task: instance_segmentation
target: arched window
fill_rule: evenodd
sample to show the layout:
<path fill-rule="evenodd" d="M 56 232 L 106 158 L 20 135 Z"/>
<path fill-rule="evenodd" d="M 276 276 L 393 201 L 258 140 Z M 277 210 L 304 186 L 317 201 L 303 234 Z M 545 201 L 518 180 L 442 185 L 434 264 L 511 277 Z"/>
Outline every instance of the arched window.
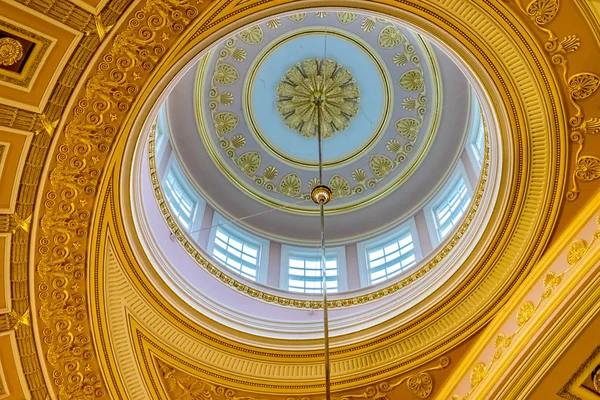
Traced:
<path fill-rule="evenodd" d="M 451 231 L 454 226 L 458 223 L 469 204 L 470 198 L 465 178 L 462 174 L 454 183 L 450 192 L 434 209 L 435 220 L 440 239 L 444 239 Z"/>
<path fill-rule="evenodd" d="M 190 231 L 193 224 L 193 220 L 196 206 L 198 202 L 197 198 L 193 194 L 188 191 L 182 182 L 182 176 L 175 163 L 171 163 L 171 165 L 167 170 L 164 182 L 164 192 L 173 214 L 179 221 L 186 230 Z"/>

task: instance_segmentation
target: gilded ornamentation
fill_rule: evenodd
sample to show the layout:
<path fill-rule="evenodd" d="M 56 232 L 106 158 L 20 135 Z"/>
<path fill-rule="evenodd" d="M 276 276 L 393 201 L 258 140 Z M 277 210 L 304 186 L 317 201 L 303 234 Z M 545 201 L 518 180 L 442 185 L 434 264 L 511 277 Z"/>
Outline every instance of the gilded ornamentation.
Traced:
<path fill-rule="evenodd" d="M 255 25 L 243 31 L 239 35 L 240 39 L 245 42 L 249 44 L 259 44 L 263 41 L 264 35 L 262 28 L 258 25 Z"/>
<path fill-rule="evenodd" d="M 557 13 L 559 8 L 559 0 L 533 0 L 527 7 L 527 12 L 530 17 L 538 24 L 545 24 L 553 20 Z"/>
<path fill-rule="evenodd" d="M 326 18 L 328 14 L 328 12 L 324 11 L 317 11 L 319 12 L 315 12 L 315 15 L 319 18 Z"/>
<path fill-rule="evenodd" d="M 257 290 L 227 275 L 219 268 L 214 267 L 186 238 L 177 225 L 169 225 L 174 236 L 203 269 L 227 285 L 258 300 L 286 307 L 291 307 L 303 309 L 316 309 L 324 307 L 322 301 L 314 300 L 307 301 L 277 296 Z M 398 291 L 420 278 L 442 261 L 442 256 L 433 259 L 414 273 L 398 282 L 371 293 L 349 298 L 340 299 L 335 301 L 329 301 L 328 306 L 332 308 L 348 307 L 367 303 Z M 472 200 L 471 207 L 457 232 L 453 238 L 447 242 L 443 251 L 448 254 L 471 224 L 484 193 L 489 169 L 489 149 L 486 138 L 485 154 L 479 183 Z M 156 169 L 154 149 L 154 134 L 150 141 L 149 161 L 154 191 L 164 218 L 168 221 L 175 221 L 165 202 L 164 197 Z M 368 178 L 367 174 L 361 167 L 353 171 L 352 175 L 357 184 L 352 190 L 360 193 L 365 187 L 374 185 L 376 181 Z M 279 174 L 275 167 L 269 166 L 265 169 L 264 178 L 254 178 L 255 180 L 262 179 L 261 184 L 278 193 L 282 193 L 279 187 L 270 183 Z M 297 189 L 293 186 L 301 185 L 299 178 L 285 175 L 286 184 L 284 189 L 291 187 L 293 191 Z M 311 178 L 309 184 L 309 192 L 319 183 L 319 179 Z M 600 239 L 600 229 L 597 235 Z"/>
<path fill-rule="evenodd" d="M 308 59 L 289 69 L 277 88 L 277 110 L 288 127 L 306 137 L 317 137 L 317 107 L 313 101 L 320 97 L 322 101 L 321 114 L 323 125 L 322 137 L 327 138 L 338 132 L 345 130 L 358 112 L 360 97 L 360 91 L 352 74 L 341 65 L 332 60 Z"/>
<path fill-rule="evenodd" d="M 15 322 L 12 328 L 13 330 L 17 330 L 21 325 L 28 326 L 30 326 L 30 312 L 28 308 L 22 315 L 17 314 L 15 311 L 12 311 L 8 314 L 15 319 Z"/>
<path fill-rule="evenodd" d="M 349 196 L 351 191 L 350 186 L 347 180 L 343 177 L 339 175 L 334 175 L 330 180 L 328 184 L 329 187 L 332 191 L 334 197 L 340 197 L 340 198 Z"/>
<path fill-rule="evenodd" d="M 3 37 L 5 38 L 0 38 L 0 65 L 6 66 L 10 66 L 16 64 L 23 56 L 23 48 L 20 42 L 12 38 L 8 37 Z"/>
<path fill-rule="evenodd" d="M 582 239 L 578 239 L 572 243 L 567 256 L 567 261 L 569 265 L 573 265 L 579 261 L 587 251 L 588 247 L 586 241 Z"/>
<path fill-rule="evenodd" d="M 573 201 L 577 199 L 580 193 L 578 180 L 590 181 L 600 178 L 600 174 L 589 173 L 590 168 L 589 164 L 595 165 L 594 157 L 582 155 L 584 148 L 585 139 L 587 134 L 597 134 L 600 127 L 600 119 L 596 118 L 586 119 L 583 110 L 578 101 L 588 98 L 596 92 L 600 84 L 600 77 L 590 72 L 584 72 L 569 76 L 568 62 L 566 55 L 574 52 L 580 48 L 580 39 L 575 35 L 569 35 L 559 41 L 558 37 L 550 30 L 543 26 L 555 18 L 558 12 L 560 4 L 560 0 L 532 0 L 525 9 L 519 0 L 514 0 L 522 12 L 526 14 L 536 26 L 548 36 L 547 40 L 544 46 L 554 64 L 561 67 L 564 82 L 569 92 L 571 104 L 576 109 L 575 114 L 569 120 L 571 130 L 570 139 L 578 145 L 575 160 L 576 167 L 572 177 L 572 188 L 565 194 L 568 200 Z M 596 169 L 592 166 L 592 170 Z"/>
<path fill-rule="evenodd" d="M 416 397 L 424 399 L 429 397 L 433 390 L 433 379 L 429 372 L 446 368 L 450 362 L 449 358 L 445 357 L 441 357 L 437 366 L 422 370 L 416 374 L 404 377 L 394 383 L 384 382 L 374 386 L 367 387 L 363 394 L 355 395 L 349 395 L 339 398 L 339 400 L 347 400 L 357 398 L 362 398 L 368 400 L 389 400 L 392 391 L 405 381 L 410 392 Z"/>
<path fill-rule="evenodd" d="M 244 61 L 246 59 L 247 55 L 247 51 L 244 49 L 240 47 L 238 47 L 232 50 L 232 57 L 235 61 L 240 62 Z"/>
<path fill-rule="evenodd" d="M 398 46 L 403 43 L 404 37 L 400 31 L 396 26 L 386 26 L 380 33 L 378 39 L 378 43 L 381 48 L 388 49 L 394 48 Z"/>
<path fill-rule="evenodd" d="M 343 24 L 349 24 L 353 22 L 358 18 L 358 14 L 357 13 L 347 12 L 337 12 L 336 14 L 339 21 Z"/>
<path fill-rule="evenodd" d="M 470 379 L 470 383 L 472 388 L 476 387 L 483 379 L 487 373 L 487 368 L 484 362 L 479 362 L 477 363 L 476 363 L 471 372 Z"/>
<path fill-rule="evenodd" d="M 290 69 L 292 77 L 286 86 L 287 108 L 282 108 L 283 93 L 278 93 L 278 110 L 287 113 L 286 125 L 297 131 L 313 137 L 316 133 L 316 110 L 312 101 L 313 86 L 317 88 L 306 76 L 317 76 L 321 73 L 327 89 L 335 95 L 325 99 L 334 107 L 328 107 L 323 116 L 327 123 L 324 128 L 324 137 L 344 129 L 358 110 L 358 102 L 359 88 L 353 89 L 354 83 L 351 75 L 342 74 L 342 67 L 329 61 L 321 61 L 306 65 L 302 63 Z M 230 92 L 220 90 L 222 86 L 226 86 L 225 82 L 239 77 L 231 71 L 232 66 L 228 59 L 241 60 L 247 56 L 246 50 L 238 46 L 239 35 L 226 41 L 219 52 L 211 82 L 209 107 L 214 124 L 219 127 L 217 133 L 221 147 L 236 166 L 240 167 L 238 150 L 244 146 L 239 139 L 235 140 L 226 138 L 227 133 L 235 130 L 240 117 L 233 114 L 229 111 L 219 111 L 219 105 L 232 105 L 236 100 Z M 385 173 L 379 176 L 368 174 L 361 168 L 352 174 L 354 181 L 349 191 L 343 190 L 336 193 L 337 198 L 359 195 L 374 187 L 405 160 L 415 144 L 426 110 L 427 101 L 424 84 L 416 98 L 408 98 L 403 102 L 404 108 L 415 113 L 414 120 L 399 122 L 400 135 L 409 142 L 389 139 L 386 148 L 394 157 L 382 156 L 393 164 L 386 163 L 380 167 L 378 158 L 373 165 L 379 173 Z M 285 177 L 287 173 L 280 173 L 277 167 L 271 166 L 262 171 L 260 167 L 249 176 L 243 169 L 243 172 L 253 180 L 256 185 L 270 191 L 300 200 L 310 200 L 310 191 L 305 193 L 301 184 L 301 191 L 289 190 L 289 185 L 283 185 L 285 191 L 281 191 L 283 181 L 274 182 L 280 176 Z M 403 36 L 404 50 L 401 54 L 406 63 L 410 62 L 416 67 L 414 71 L 422 77 L 422 71 L 415 48 Z M 372 23 L 374 27 L 385 20 L 368 17 L 361 24 L 366 26 Z M 305 18 L 306 14 L 296 14 L 288 17 L 295 21 Z M 350 20 L 352 16 L 336 13 L 336 17 Z M 335 90 L 331 85 L 340 86 L 344 91 Z M 338 94 L 343 92 L 350 93 L 343 96 Z M 280 85 L 285 82 L 285 76 Z M 349 97 L 355 95 L 355 100 Z M 372 174 L 373 168 L 368 169 Z M 392 38 L 393 33 L 388 31 Z"/>
<path fill-rule="evenodd" d="M 239 158 L 238 163 L 243 172 L 249 175 L 255 173 L 258 169 L 260 165 L 261 161 L 261 155 L 257 152 L 249 152 L 244 154 Z"/>
<path fill-rule="evenodd" d="M 410 117 L 402 118 L 396 122 L 396 129 L 399 135 L 407 139 L 412 141 L 416 140 L 420 130 L 421 126 L 421 122 L 414 118 Z"/>
<path fill-rule="evenodd" d="M 417 91 L 422 89 L 424 85 L 423 77 L 421 71 L 417 70 L 406 71 L 400 78 L 399 81 L 399 85 L 404 89 L 410 91 Z"/>
<path fill-rule="evenodd" d="M 523 303 L 520 308 L 517 317 L 517 324 L 518 326 L 522 326 L 530 319 L 533 314 L 535 310 L 535 306 L 533 302 L 529 301 L 528 301 L 524 303 Z"/>
<path fill-rule="evenodd" d="M 585 181 L 590 181 L 598 179 L 600 176 L 600 159 L 596 157 L 590 156 L 584 156 L 580 157 L 577 163 L 577 168 L 575 172 L 575 176 L 579 179 Z"/>
<path fill-rule="evenodd" d="M 287 195 L 291 197 L 297 197 L 300 193 L 302 184 L 299 175 L 292 173 L 285 176 L 282 180 L 279 186 L 279 192 L 283 194 Z"/>
<path fill-rule="evenodd" d="M 576 240 L 572 244 L 568 254 L 567 259 L 569 266 L 565 271 L 558 273 L 551 271 L 547 273 L 542 281 L 543 289 L 542 294 L 536 304 L 530 300 L 523 302 L 520 306 L 516 316 L 517 328 L 512 334 L 508 335 L 503 333 L 499 333 L 496 338 L 495 343 L 496 350 L 489 364 L 482 362 L 477 362 L 474 366 L 471 373 L 471 390 L 466 395 L 462 396 L 457 394 L 453 396 L 453 400 L 465 400 L 469 398 L 473 391 L 485 377 L 487 373 L 497 361 L 501 359 L 506 350 L 511 346 L 513 340 L 526 325 L 547 300 L 552 296 L 563 281 L 563 278 L 584 255 L 589 247 L 587 243 L 583 240 Z M 600 239 L 600 216 L 597 221 L 598 228 L 594 235 L 590 244 Z"/>
<path fill-rule="evenodd" d="M 95 349 L 88 326 L 89 312 L 85 289 L 86 285 L 87 245 L 91 212 L 101 172 L 95 165 L 103 165 L 119 129 L 118 120 L 122 120 L 139 93 L 138 79 L 146 78 L 155 68 L 156 64 L 164 54 L 169 43 L 161 38 L 166 34 L 173 36 L 184 31 L 189 22 L 199 14 L 198 9 L 186 0 L 147 0 L 123 25 L 123 31 L 116 35 L 106 47 L 107 52 L 99 60 L 94 72 L 82 91 L 82 98 L 75 104 L 72 117 L 65 126 L 64 141 L 57 143 L 57 151 L 49 175 L 48 189 L 44 193 L 38 244 L 37 280 L 38 312 L 42 344 L 49 364 L 49 376 L 57 387 L 56 398 L 60 400 L 89 400 L 109 397 L 102 375 L 97 373 L 99 368 Z M 93 42 L 88 42 L 90 54 L 95 48 Z M 47 120 L 59 119 L 53 112 Z M 37 392 L 34 397 L 45 398 Z"/>
<path fill-rule="evenodd" d="M 306 13 L 297 13 L 299 14 L 294 14 L 289 16 L 288 18 L 292 21 L 297 23 L 301 23 L 306 17 Z"/>
<path fill-rule="evenodd" d="M 389 174 L 394 168 L 394 164 L 391 159 L 385 156 L 381 155 L 374 155 L 371 159 L 369 164 L 372 172 L 376 177 L 381 179 Z"/>
<path fill-rule="evenodd" d="M 281 25 L 281 21 L 279 18 L 276 18 L 269 20 L 266 24 L 268 28 L 273 30 L 279 28 Z"/>
<path fill-rule="evenodd" d="M 404 53 L 398 53 L 394 55 L 393 60 L 394 64 L 399 67 L 406 65 L 406 64 L 408 61 L 408 56 Z"/>
<path fill-rule="evenodd" d="M 374 17 L 369 17 L 364 19 L 361 23 L 361 29 L 366 32 L 370 33 L 374 30 L 377 24 L 377 22 Z"/>
<path fill-rule="evenodd" d="M 236 129 L 237 125 L 238 125 L 239 119 L 235 114 L 228 112 L 222 112 L 215 115 L 213 119 L 216 131 L 218 135 L 223 136 L 228 133 Z"/>
<path fill-rule="evenodd" d="M 229 85 L 235 83 L 239 78 L 239 74 L 235 67 L 228 64 L 220 64 L 216 69 L 215 73 L 214 78 L 217 83 L 221 85 Z"/>
<path fill-rule="evenodd" d="M 600 393 L 600 366 L 597 366 L 592 373 L 592 380 L 593 386 L 596 391 Z"/>
<path fill-rule="evenodd" d="M 583 73 L 572 76 L 569 80 L 568 84 L 570 91 L 571 95 L 574 99 L 579 100 L 585 99 L 592 95 L 597 90 L 600 85 L 600 79 L 597 75 L 590 73 Z"/>

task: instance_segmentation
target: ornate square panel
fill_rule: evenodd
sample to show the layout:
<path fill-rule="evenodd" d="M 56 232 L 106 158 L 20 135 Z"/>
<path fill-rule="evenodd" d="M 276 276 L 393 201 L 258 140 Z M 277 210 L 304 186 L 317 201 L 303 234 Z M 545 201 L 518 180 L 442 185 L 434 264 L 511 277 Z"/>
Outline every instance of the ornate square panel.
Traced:
<path fill-rule="evenodd" d="M 591 400 L 600 400 L 600 377 L 598 374 L 598 370 L 600 370 L 600 345 L 592 353 L 588 358 L 578 369 L 565 386 L 558 393 L 561 397 L 572 400 L 576 399 Z"/>
<path fill-rule="evenodd" d="M 0 128 L 0 185 L 3 189 L 0 193 L 0 213 L 14 213 L 15 206 L 20 182 L 24 164 L 30 145 L 33 133 L 4 127 Z"/>
<path fill-rule="evenodd" d="M 0 399 L 14 400 L 31 399 L 30 392 L 27 388 L 27 384 L 23 373 L 14 331 L 0 333 Z"/>
<path fill-rule="evenodd" d="M 83 34 L 35 11 L 18 3 L 5 0 L 0 0 L 0 7 L 2 11 L 0 15 L 0 103 L 35 112 L 42 112 L 50 95 L 51 91 L 63 68 L 70 57 Z"/>

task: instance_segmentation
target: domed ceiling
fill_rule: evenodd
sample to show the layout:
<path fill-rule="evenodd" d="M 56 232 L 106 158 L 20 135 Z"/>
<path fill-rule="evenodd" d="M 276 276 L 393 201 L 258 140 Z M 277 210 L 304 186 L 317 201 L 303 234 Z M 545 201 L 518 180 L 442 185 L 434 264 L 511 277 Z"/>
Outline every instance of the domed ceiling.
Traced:
<path fill-rule="evenodd" d="M 242 224 L 267 236 L 308 244 L 315 242 L 318 209 L 310 199 L 310 192 L 318 182 L 318 116 L 313 100 L 321 95 L 324 103 L 322 117 L 324 183 L 332 188 L 335 198 L 328 206 L 329 238 L 337 243 L 352 240 L 388 229 L 421 208 L 445 180 L 463 150 L 468 124 L 472 117 L 470 89 L 464 76 L 447 56 L 407 27 L 369 14 L 330 11 L 326 12 L 304 12 L 275 18 L 249 27 L 229 37 L 198 61 L 197 71 L 188 72 L 174 89 L 167 102 L 169 121 L 174 146 L 184 168 L 199 191 L 221 213 L 233 220 L 270 211 L 269 218 L 243 220 Z M 196 115 L 198 136 L 191 135 L 190 114 Z"/>

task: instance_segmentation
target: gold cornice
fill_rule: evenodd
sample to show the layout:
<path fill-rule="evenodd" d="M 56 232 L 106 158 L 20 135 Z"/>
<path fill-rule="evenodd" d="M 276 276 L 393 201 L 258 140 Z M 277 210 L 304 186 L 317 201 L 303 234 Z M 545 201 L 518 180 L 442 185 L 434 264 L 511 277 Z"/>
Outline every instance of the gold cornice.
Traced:
<path fill-rule="evenodd" d="M 89 157 L 82 158 L 75 151 L 82 151 L 86 154 L 86 143 L 79 140 L 86 138 L 82 135 L 90 133 L 90 128 L 83 125 L 78 126 L 74 124 L 70 126 L 81 129 L 77 132 L 81 135 L 74 135 L 69 138 L 75 142 L 65 142 L 62 132 L 58 133 L 57 140 L 58 144 L 57 151 L 53 156 L 53 168 L 60 164 L 71 160 L 75 160 L 75 168 L 79 168 L 80 164 L 77 161 L 85 160 L 84 167 L 89 168 L 85 170 L 87 179 L 97 179 L 99 174 L 105 173 L 107 167 L 105 163 L 107 158 L 106 153 L 92 151 Z M 87 249 L 88 244 L 87 240 L 91 230 L 97 234 L 101 234 L 93 229 L 101 227 L 97 225 L 90 225 L 87 221 L 80 224 L 83 226 L 79 226 L 79 222 L 75 222 L 82 230 L 68 231 L 61 230 L 60 226 L 47 226 L 46 232 L 40 235 L 38 242 L 38 249 L 42 251 L 42 246 L 52 246 L 52 251 L 49 247 L 46 254 L 58 254 L 58 258 L 54 260 L 59 262 L 57 266 L 62 273 L 69 272 L 64 270 L 67 265 L 60 265 L 61 257 L 65 256 L 61 252 L 67 246 L 67 250 L 76 243 L 82 248 L 78 251 L 87 256 L 92 253 L 91 249 Z M 55 180 L 57 181 L 47 183 L 48 188 L 53 187 L 52 191 L 47 190 L 43 192 L 45 198 L 47 210 L 45 215 L 51 222 L 53 218 L 58 218 L 61 214 L 65 212 L 64 208 L 59 208 L 58 204 L 52 204 L 51 201 L 56 200 L 57 202 L 64 201 L 65 197 L 70 201 L 76 202 L 87 210 L 91 210 L 93 205 L 98 199 L 97 185 L 90 185 L 92 189 L 85 193 L 82 189 L 86 189 L 86 186 L 81 187 L 76 184 L 72 186 L 64 186 L 69 183 L 64 180 Z M 518 277 L 522 274 L 523 269 L 527 268 L 527 263 L 535 260 L 548 236 L 548 230 L 555 218 L 556 203 L 551 203 L 545 205 L 542 215 L 542 221 L 532 230 L 537 233 L 541 232 L 541 235 L 535 235 L 536 241 L 524 251 L 525 264 L 518 264 L 522 266 L 521 271 L 516 273 L 516 278 L 512 280 L 511 285 L 518 281 Z M 479 325 L 487 320 L 486 314 L 492 311 L 494 306 L 496 308 L 506 294 L 505 290 L 496 300 L 491 310 L 490 308 L 478 310 L 477 315 L 473 315 L 473 320 L 477 320 L 462 329 L 460 334 L 454 336 L 446 339 L 443 344 L 433 344 L 427 354 L 423 354 L 415 355 L 415 362 L 423 362 L 424 359 L 430 358 L 435 356 L 434 351 L 441 351 L 440 348 L 447 347 L 461 340 L 474 330 L 475 325 Z M 115 132 L 111 131 L 107 140 L 108 142 L 105 150 L 114 150 L 112 146 L 116 133 L 122 129 L 129 134 L 134 134 L 129 130 L 125 129 L 127 125 L 131 124 L 131 120 L 125 121 L 125 110 L 120 110 L 115 113 L 117 119 L 111 122 L 110 126 L 115 125 Z M 91 110 L 91 106 L 90 102 L 95 101 L 104 102 L 109 101 L 102 97 L 96 96 L 103 93 L 97 93 L 92 90 L 88 95 L 81 95 L 80 100 L 75 109 L 75 115 L 80 116 Z M 111 385 L 111 394 L 113 389 L 112 379 L 115 379 L 113 366 L 112 364 L 104 368 L 105 375 L 98 375 L 99 379 L 95 381 L 102 390 L 107 382 Z M 138 92 L 143 83 L 148 79 L 148 71 L 139 72 L 137 83 L 134 83 L 135 75 L 128 72 L 125 76 L 128 84 L 136 85 Z M 250 7 L 246 9 L 240 6 L 238 18 L 245 14 L 249 18 L 257 18 L 256 14 L 251 16 L 249 15 L 253 11 Z M 133 52 L 135 61 L 146 66 L 154 66 L 153 62 L 146 60 L 141 60 L 136 57 L 143 57 L 141 54 L 137 56 L 137 49 Z M 226 22 L 222 20 L 217 23 L 206 23 L 208 29 L 203 30 L 204 34 L 210 33 L 212 27 L 215 30 L 219 23 L 222 25 Z M 129 93 L 125 93 L 125 106 L 131 106 L 135 99 L 133 94 Z M 114 60 L 109 60 L 105 58 L 103 62 L 108 64 L 100 63 L 100 71 L 103 71 L 104 66 L 107 65 L 109 70 L 114 64 Z M 61 386 L 71 390 L 78 387 L 72 384 L 72 381 L 60 381 Z M 552 182 L 561 181 L 557 179 L 562 173 L 560 168 L 552 171 L 555 175 L 550 178 Z M 424 5 L 420 4 L 418 5 L 410 4 L 413 10 L 421 13 L 424 9 Z M 552 136 L 557 142 L 561 143 L 562 136 L 559 128 L 555 128 L 559 131 L 552 131 L 558 138 Z M 148 49 L 145 44 L 141 44 L 134 42 L 129 42 L 130 45 L 137 45 L 142 46 L 140 49 L 156 51 L 150 46 Z M 553 197 L 556 193 L 561 191 L 558 186 L 548 195 L 550 203 L 553 199 Z M 549 92 L 547 96 L 557 97 L 552 85 L 548 85 Z M 92 370 L 96 371 L 95 362 L 96 355 L 92 352 L 91 357 Z M 377 9 L 376 5 L 381 3 L 377 2 L 371 2 L 367 3 L 360 3 L 364 6 L 369 6 Z M 119 152 L 123 149 L 122 144 L 126 137 L 123 133 L 120 137 Z M 442 24 L 448 22 L 441 18 L 434 21 L 434 17 L 430 17 L 432 22 L 436 22 Z M 82 323 L 85 330 L 89 329 L 89 322 L 85 318 Z M 104 345 L 104 339 L 100 334 L 96 339 L 100 345 Z M 546 71 L 543 65 L 540 65 L 540 71 L 536 71 L 537 74 L 543 75 Z M 73 289 L 65 286 L 67 294 L 72 297 Z M 74 335 L 79 335 L 73 331 L 75 328 L 68 327 L 68 332 Z M 93 267 L 92 262 L 88 263 L 84 258 L 86 268 Z M 297 7 L 308 3 L 295 2 L 293 7 Z M 407 2 L 399 2 L 397 6 L 407 7 Z M 65 192 L 64 189 L 70 189 L 76 192 L 73 197 L 69 191 Z M 60 364 L 53 364 L 57 371 L 61 370 Z M 110 77 L 113 81 L 106 81 L 112 83 L 120 76 L 113 76 Z M 557 155 L 559 160 L 562 160 L 563 152 Z M 382 372 L 383 375 L 387 374 L 390 375 L 396 372 Z M 52 330 L 52 325 L 48 324 L 45 328 Z M 210 20 L 217 19 L 218 21 L 218 16 L 211 16 Z M 519 207 L 523 199 L 518 199 L 517 204 Z M 545 190 L 541 189 L 545 193 L 540 193 L 540 197 L 546 195 Z M 56 362 L 61 362 L 61 359 L 50 359 Z M 106 114 L 106 121 L 109 120 L 110 114 Z M 46 138 L 48 135 L 39 135 L 40 138 Z M 174 42 L 168 42 L 174 45 L 168 49 L 175 48 Z M 90 279 L 90 285 L 97 283 Z M 458 36 L 461 34 L 455 31 L 453 34 Z M 383 376 L 373 377 L 373 381 Z M 60 166 L 59 169 L 53 169 L 53 171 L 61 171 Z M 83 290 L 77 290 L 77 293 L 81 294 Z M 176 34 L 172 34 L 171 38 L 175 38 Z M 104 377 L 109 377 L 107 381 L 104 381 Z M 92 140 L 91 145 L 97 146 Z M 52 192 L 58 197 L 53 198 Z M 96 215 L 91 219 L 96 221 Z M 79 265 L 79 260 L 74 260 L 78 263 L 74 265 Z M 140 287 L 140 291 L 143 293 L 142 289 L 148 289 Z M 90 303 L 97 307 L 99 304 Z M 542 182 L 546 177 L 542 175 Z M 139 268 L 139 266 L 132 266 L 132 268 Z M 124 39 L 121 35 L 118 39 Z M 171 315 L 170 320 L 175 319 Z M 128 95 L 133 98 L 127 99 Z M 275 4 L 280 4 L 284 2 L 278 2 Z M 545 165 L 542 167 L 546 168 L 549 167 Z M 108 94 L 108 99 L 112 98 Z M 100 115 L 105 115 L 101 111 Z M 60 195 L 65 195 L 61 199 Z M 90 214 L 86 216 L 90 219 Z M 458 300 L 458 296 L 453 299 Z M 76 216 L 80 219 L 81 215 Z M 454 29 L 460 29 L 455 26 Z M 162 57 L 156 57 L 160 60 Z M 519 110 L 514 112 L 518 114 Z M 510 216 L 516 218 L 519 216 Z M 99 189 L 105 190 L 104 187 Z M 84 201 L 87 205 L 83 205 Z M 94 245 L 95 242 L 89 244 Z M 524 175 L 523 179 L 527 178 Z M 48 196 L 49 192 L 52 195 Z M 69 206 L 66 210 L 69 211 Z M 86 292 L 85 296 L 89 295 Z M 560 120 L 559 116 L 556 118 Z M 53 335 L 46 335 L 47 337 Z M 400 13 L 398 10 L 396 13 Z M 554 113 L 556 110 L 552 110 Z M 96 163 L 94 160 L 98 160 Z M 502 233 L 506 233 L 504 230 Z M 60 310 L 64 310 L 62 307 Z"/>
<path fill-rule="evenodd" d="M 467 329 L 462 331 L 462 337 L 465 337 L 468 333 L 473 331 L 478 326 L 485 321 L 481 318 L 487 314 L 488 310 L 480 310 L 479 315 L 480 319 L 476 322 L 470 325 Z M 444 346 L 437 346 L 432 344 L 429 351 L 425 357 L 425 359 L 430 358 L 436 354 L 436 351 L 439 355 L 440 348 Z M 406 334 L 410 333 L 414 327 L 405 329 L 402 333 L 389 337 L 399 340 L 402 338 L 402 334 L 406 335 Z M 399 368 L 394 372 L 385 372 L 384 375 L 386 374 L 390 375 L 397 372 L 402 370 L 401 368 L 407 364 L 400 363 L 397 367 Z M 450 299 L 450 303 L 446 303 L 449 305 L 459 300 L 461 295 L 457 294 Z M 414 362 L 420 362 L 417 360 L 423 360 L 423 355 L 418 355 Z M 373 345 L 382 345 L 382 341 L 375 341 L 370 344 Z M 497 306 L 501 303 L 502 299 L 502 295 L 495 304 Z M 377 375 L 372 377 L 373 381 L 376 379 L 383 377 L 381 375 L 377 376 Z M 461 337 L 459 336 L 452 339 L 455 343 Z M 421 320 L 416 322 L 421 326 L 423 326 L 421 323 L 426 321 Z M 528 251 L 537 248 L 534 244 Z M 365 347 L 364 345 L 362 349 L 357 349 L 357 351 L 364 351 Z M 523 171 L 519 170 L 519 173 L 526 173 L 527 170 Z M 549 222 L 545 218 L 542 224 Z M 522 271 L 515 276 L 519 277 L 522 272 Z M 530 256 L 529 259 L 531 261 L 531 257 L 535 258 L 535 256 Z M 448 342 L 446 342 L 445 346 L 448 346 Z M 546 237 L 543 234 L 542 237 Z M 475 282 L 472 279 L 471 282 Z M 345 352 L 341 354 L 346 354 Z M 485 261 L 489 261 L 489 259 Z M 132 266 L 136 268 L 138 267 Z"/>

